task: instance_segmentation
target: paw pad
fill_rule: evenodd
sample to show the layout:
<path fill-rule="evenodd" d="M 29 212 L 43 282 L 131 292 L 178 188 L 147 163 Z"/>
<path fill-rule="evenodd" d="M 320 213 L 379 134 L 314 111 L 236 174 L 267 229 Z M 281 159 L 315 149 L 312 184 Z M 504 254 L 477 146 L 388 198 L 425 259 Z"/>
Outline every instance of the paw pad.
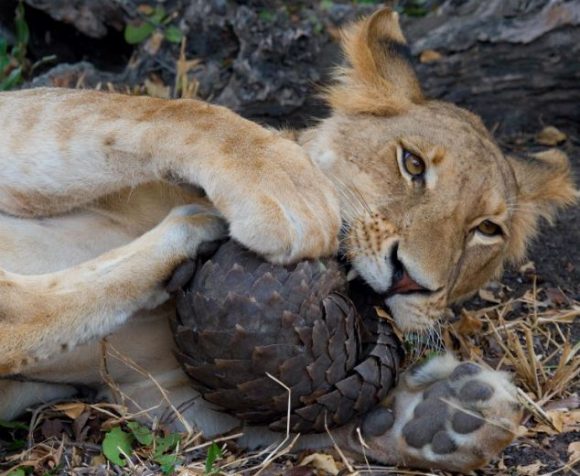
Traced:
<path fill-rule="evenodd" d="M 431 442 L 437 432 L 444 429 L 445 424 L 447 417 L 447 412 L 443 413 L 437 414 L 429 414 L 415 419 L 406 424 L 403 429 L 403 436 L 406 442 L 411 446 L 415 448 L 421 448 Z"/>
<path fill-rule="evenodd" d="M 468 434 L 473 432 L 480 428 L 484 423 L 484 418 L 459 410 L 454 414 L 452 421 L 452 426 L 453 430 L 460 434 Z"/>
<path fill-rule="evenodd" d="M 378 436 L 387 432 L 393 425 L 395 419 L 392 410 L 383 407 L 379 407 L 367 414 L 362 425 L 362 430 L 363 436 Z"/>
<path fill-rule="evenodd" d="M 434 435 L 431 446 L 432 450 L 437 454 L 447 454 L 455 452 L 457 450 L 457 446 L 455 442 L 451 438 L 447 432 L 443 431 L 439 431 Z"/>
<path fill-rule="evenodd" d="M 414 414 L 415 417 L 419 417 L 429 415 L 443 414 L 443 415 L 447 416 L 448 406 L 443 400 L 439 399 L 432 398 L 425 400 L 415 407 Z"/>
<path fill-rule="evenodd" d="M 403 426 L 401 435 L 406 443 L 415 450 L 430 451 L 438 455 L 447 455 L 461 450 L 459 442 L 468 435 L 474 434 L 468 438 L 477 439 L 476 432 L 485 426 L 485 420 L 479 409 L 481 405 L 488 406 L 495 394 L 494 387 L 485 379 L 489 377 L 479 365 L 472 363 L 464 363 L 456 366 L 446 379 L 437 381 L 424 390 L 422 398 L 414 408 L 411 419 Z"/>
<path fill-rule="evenodd" d="M 390 401 L 393 406 L 393 412 L 383 407 L 367 415 L 362 425 L 362 430 L 369 446 L 367 450 L 371 457 L 383 462 L 416 465 L 423 468 L 438 468 L 453 471 L 467 472 L 483 465 L 513 440 L 521 414 L 516 403 L 516 391 L 506 374 L 490 370 L 473 363 L 460 364 L 455 360 L 444 356 L 433 360 L 406 380 Z"/>
<path fill-rule="evenodd" d="M 478 375 L 482 370 L 480 366 L 474 363 L 470 362 L 466 362 L 461 364 L 457 366 L 449 376 L 449 380 L 454 381 L 458 380 L 464 377 Z"/>
<path fill-rule="evenodd" d="M 462 400 L 470 402 L 481 400 L 485 401 L 490 399 L 494 395 L 494 390 L 492 386 L 486 383 L 479 380 L 473 380 L 465 383 L 459 392 L 459 396 Z"/>
<path fill-rule="evenodd" d="M 455 396 L 455 392 L 453 388 L 449 384 L 447 381 L 439 381 L 432 385 L 425 393 L 425 399 L 441 399 L 450 397 Z"/>

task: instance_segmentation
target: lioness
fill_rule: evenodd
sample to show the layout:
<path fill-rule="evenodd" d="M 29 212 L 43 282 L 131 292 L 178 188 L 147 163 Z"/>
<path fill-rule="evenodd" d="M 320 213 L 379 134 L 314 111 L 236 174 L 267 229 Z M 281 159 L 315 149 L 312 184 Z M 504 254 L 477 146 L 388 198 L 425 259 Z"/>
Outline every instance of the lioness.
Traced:
<path fill-rule="evenodd" d="M 268 131 L 223 108 L 191 100 L 164 100 L 76 90 L 40 89 L 1 93 L 0 103 L 0 351 L 0 419 L 14 418 L 30 405 L 74 395 L 78 385 L 95 387 L 100 397 L 115 398 L 154 417 L 170 416 L 185 428 L 198 427 L 208 436 L 235 428 L 240 422 L 212 410 L 196 396 L 172 355 L 173 343 L 166 317 L 173 311 L 165 285 L 179 263 L 195 255 L 200 243 L 229 235 L 272 261 L 283 263 L 335 253 L 340 242 L 355 271 L 383 298 L 399 327 L 406 331 L 428 329 L 450 303 L 469 295 L 498 273 L 505 262 L 521 259 L 541 217 L 550 218 L 557 207 L 572 202 L 575 194 L 564 155 L 539 155 L 529 161 L 503 155 L 477 116 L 452 105 L 425 98 L 405 54 L 405 43 L 396 14 L 385 8 L 347 29 L 342 42 L 349 65 L 337 72 L 336 82 L 326 93 L 333 114 L 312 128 L 292 135 Z M 394 414 L 379 408 L 370 417 L 334 432 L 340 446 L 379 461 L 466 471 L 483 464 L 512 440 L 520 414 L 508 377 L 470 364 L 459 364 L 449 356 L 434 359 L 408 374 L 395 392 Z M 246 427 L 246 444 L 255 445 L 281 436 Z M 435 395 L 467 410 L 463 414 L 437 402 L 420 406 Z M 178 187 L 176 182 L 196 186 L 208 196 Z M 327 438 L 305 439 L 303 445 L 328 444 Z"/>

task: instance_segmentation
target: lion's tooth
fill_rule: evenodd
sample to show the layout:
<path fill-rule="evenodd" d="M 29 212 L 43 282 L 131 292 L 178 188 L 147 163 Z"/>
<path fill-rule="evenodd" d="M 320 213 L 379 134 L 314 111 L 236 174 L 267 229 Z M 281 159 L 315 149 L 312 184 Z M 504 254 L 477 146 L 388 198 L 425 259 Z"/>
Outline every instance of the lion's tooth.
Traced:
<path fill-rule="evenodd" d="M 359 274 L 355 269 L 351 269 L 347 274 L 347 281 L 351 281 L 355 279 L 359 276 Z"/>

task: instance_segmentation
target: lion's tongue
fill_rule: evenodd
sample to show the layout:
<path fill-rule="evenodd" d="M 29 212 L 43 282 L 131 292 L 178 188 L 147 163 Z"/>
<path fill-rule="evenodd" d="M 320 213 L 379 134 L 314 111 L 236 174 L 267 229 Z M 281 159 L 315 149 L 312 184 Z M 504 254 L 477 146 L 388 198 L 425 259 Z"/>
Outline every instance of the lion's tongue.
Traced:
<path fill-rule="evenodd" d="M 399 294 L 403 294 L 418 291 L 424 290 L 424 288 L 418 284 L 411 278 L 407 272 L 403 272 L 402 276 L 391 288 L 388 292 L 389 295 Z"/>

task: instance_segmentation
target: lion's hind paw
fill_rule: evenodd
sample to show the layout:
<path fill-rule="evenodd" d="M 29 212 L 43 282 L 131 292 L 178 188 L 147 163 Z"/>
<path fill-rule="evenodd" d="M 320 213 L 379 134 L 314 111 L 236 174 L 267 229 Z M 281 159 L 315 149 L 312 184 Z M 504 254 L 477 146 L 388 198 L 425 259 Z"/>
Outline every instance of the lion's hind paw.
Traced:
<path fill-rule="evenodd" d="M 359 451 L 374 459 L 386 463 L 425 468 L 434 468 L 466 472 L 484 465 L 501 451 L 515 438 L 521 417 L 521 410 L 516 398 L 516 389 L 506 374 L 487 369 L 470 362 L 460 363 L 449 354 L 433 359 L 406 372 L 399 385 L 385 405 L 366 415 L 360 426 L 360 438 L 367 447 L 363 450 L 359 441 Z M 351 435 L 351 446 L 359 435 Z"/>

